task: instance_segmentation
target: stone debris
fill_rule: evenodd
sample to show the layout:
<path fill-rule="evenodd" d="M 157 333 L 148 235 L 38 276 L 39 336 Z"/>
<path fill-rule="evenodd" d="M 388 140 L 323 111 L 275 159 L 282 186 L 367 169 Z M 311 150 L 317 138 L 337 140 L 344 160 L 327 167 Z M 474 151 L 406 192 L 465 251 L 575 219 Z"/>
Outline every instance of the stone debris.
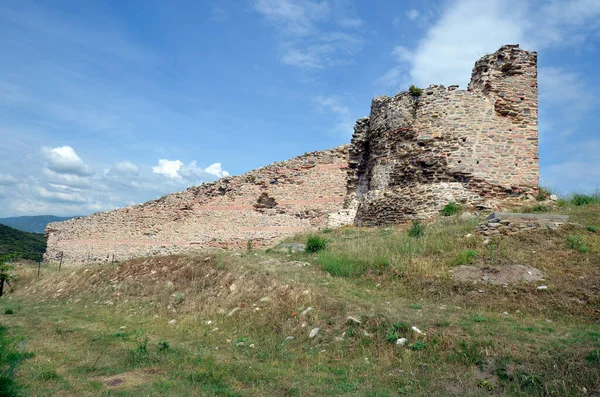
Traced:
<path fill-rule="evenodd" d="M 527 282 L 533 282 L 541 280 L 545 277 L 544 273 L 537 269 L 532 267 L 520 265 L 488 266 L 483 267 L 467 266 L 462 265 L 452 268 L 449 272 L 453 280 L 464 282 L 481 283 L 493 285 L 502 285 L 510 283 Z"/>
<path fill-rule="evenodd" d="M 535 214 L 517 213 L 492 213 L 486 220 L 478 225 L 477 229 L 477 233 L 485 236 L 502 235 L 511 235 L 523 232 L 544 229 L 549 229 L 553 230 L 559 228 L 568 222 L 568 216 L 564 215 Z"/>
<path fill-rule="evenodd" d="M 169 325 L 174 325 L 176 323 L 176 319 L 173 319 L 169 321 L 168 324 Z"/>
<path fill-rule="evenodd" d="M 305 316 L 306 315 L 311 311 L 314 309 L 311 307 L 309 307 L 307 308 L 303 311 L 301 312 L 301 316 Z"/>
<path fill-rule="evenodd" d="M 360 325 L 362 322 L 358 319 L 357 318 L 352 316 L 348 316 L 346 322 L 352 324 L 356 325 Z"/>
<path fill-rule="evenodd" d="M 314 338 L 317 336 L 320 330 L 321 329 L 317 327 L 312 329 L 309 334 L 309 338 L 313 339 Z"/>
<path fill-rule="evenodd" d="M 230 317 L 234 315 L 234 314 L 242 308 L 239 307 L 237 307 L 233 309 L 228 313 L 227 312 L 227 316 Z"/>
<path fill-rule="evenodd" d="M 401 346 L 405 346 L 407 344 L 408 340 L 405 338 L 401 338 L 397 339 L 395 344 Z"/>
<path fill-rule="evenodd" d="M 548 288 L 547 286 L 543 285 L 541 286 L 539 286 L 535 289 L 540 290 L 547 290 Z"/>
<path fill-rule="evenodd" d="M 418 333 L 416 334 L 421 334 L 425 335 L 425 333 L 420 330 L 420 329 L 415 326 L 412 326 L 411 328 L 413 332 Z"/>

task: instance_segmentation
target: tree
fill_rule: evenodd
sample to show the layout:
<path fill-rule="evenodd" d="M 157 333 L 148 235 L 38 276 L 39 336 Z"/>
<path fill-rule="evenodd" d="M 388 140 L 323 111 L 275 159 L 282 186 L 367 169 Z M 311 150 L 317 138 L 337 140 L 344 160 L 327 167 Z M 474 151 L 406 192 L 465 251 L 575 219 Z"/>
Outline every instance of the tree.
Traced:
<path fill-rule="evenodd" d="M 3 294 L 3 289 L 5 281 L 10 287 L 10 281 L 14 279 L 14 275 L 11 273 L 14 268 L 12 264 L 16 259 L 18 255 L 16 254 L 5 254 L 0 256 L 0 298 Z"/>

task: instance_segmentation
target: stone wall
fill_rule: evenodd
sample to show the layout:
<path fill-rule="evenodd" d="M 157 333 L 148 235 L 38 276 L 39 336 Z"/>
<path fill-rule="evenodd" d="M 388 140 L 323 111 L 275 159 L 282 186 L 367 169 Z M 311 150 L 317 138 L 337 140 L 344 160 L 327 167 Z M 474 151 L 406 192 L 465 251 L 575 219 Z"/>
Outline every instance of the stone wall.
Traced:
<path fill-rule="evenodd" d="M 329 214 L 340 209 L 344 200 L 345 193 L 348 145 L 334 149 L 311 153 L 255 170 L 240 176 L 225 178 L 213 183 L 208 183 L 143 204 L 48 225 L 46 232 L 48 245 L 44 260 L 56 262 L 63 256 L 63 263 L 76 264 L 111 261 L 139 256 L 162 255 L 209 247 L 228 248 L 245 248 L 250 240 L 254 247 L 273 245 L 284 236 L 324 226 Z"/>
<path fill-rule="evenodd" d="M 459 90 L 457 86 L 432 85 L 419 95 L 415 92 L 403 92 L 392 98 L 385 96 L 375 98 L 372 103 L 370 117 L 357 120 L 349 151 L 349 164 L 346 199 L 342 210 L 331 216 L 329 224 L 335 226 L 350 224 L 369 226 L 402 222 L 408 219 L 429 217 L 438 213 L 441 208 L 452 201 L 472 205 L 484 205 L 537 192 L 538 186 L 537 53 L 522 50 L 516 45 L 508 45 L 476 62 L 468 90 Z"/>

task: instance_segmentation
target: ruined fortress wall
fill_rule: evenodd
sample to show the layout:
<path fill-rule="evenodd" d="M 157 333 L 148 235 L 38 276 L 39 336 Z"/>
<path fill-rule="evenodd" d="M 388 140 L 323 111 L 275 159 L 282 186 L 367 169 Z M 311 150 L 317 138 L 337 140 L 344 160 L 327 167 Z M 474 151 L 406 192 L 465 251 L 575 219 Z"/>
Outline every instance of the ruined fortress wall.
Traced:
<path fill-rule="evenodd" d="M 351 144 L 348 177 L 348 190 L 344 209 L 331 217 L 330 226 L 337 226 L 342 224 L 375 225 L 395 223 L 410 219 L 428 217 L 438 213 L 441 208 L 450 202 L 484 205 L 494 200 L 534 193 L 538 189 L 537 54 L 521 50 L 518 46 L 504 46 L 495 53 L 481 58 L 475 65 L 468 91 L 459 90 L 457 86 L 430 86 L 419 96 L 404 91 L 393 98 L 382 96 L 373 100 L 370 117 L 358 120 Z"/>
<path fill-rule="evenodd" d="M 272 245 L 284 236 L 324 226 L 329 213 L 339 210 L 343 203 L 346 190 L 346 174 L 348 145 L 334 149 L 311 153 L 255 170 L 240 176 L 225 178 L 213 183 L 208 183 L 143 204 L 48 225 L 46 233 L 49 242 L 44 261 L 59 261 L 62 255 L 64 263 L 76 264 L 111 261 L 139 256 L 172 254 L 202 248 L 245 248 L 250 240 L 254 247 Z"/>

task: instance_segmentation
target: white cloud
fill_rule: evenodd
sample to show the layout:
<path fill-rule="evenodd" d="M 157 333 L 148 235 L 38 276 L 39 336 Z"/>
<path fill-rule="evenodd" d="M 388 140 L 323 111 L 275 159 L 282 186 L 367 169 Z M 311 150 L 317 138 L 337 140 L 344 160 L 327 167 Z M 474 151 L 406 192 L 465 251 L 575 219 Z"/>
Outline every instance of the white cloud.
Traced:
<path fill-rule="evenodd" d="M 296 36 L 307 36 L 315 33 L 316 29 L 314 25 L 316 21 L 327 18 L 330 11 L 328 3 L 324 2 L 284 0 L 257 0 L 252 3 L 255 10 L 264 15 L 267 20 L 281 29 L 286 34 Z"/>
<path fill-rule="evenodd" d="M 12 185 L 16 183 L 17 181 L 12 175 L 3 173 L 0 173 L 0 186 L 3 185 Z"/>
<path fill-rule="evenodd" d="M 35 191 L 39 197 L 48 201 L 53 201 L 71 203 L 77 203 L 81 204 L 87 202 L 87 199 L 80 194 L 75 192 L 71 193 L 60 191 L 51 191 L 39 186 L 35 188 Z"/>
<path fill-rule="evenodd" d="M 419 11 L 415 9 L 410 9 L 406 14 L 407 17 L 412 21 L 414 21 L 419 17 L 420 13 Z"/>
<path fill-rule="evenodd" d="M 86 187 L 90 186 L 91 182 L 89 176 L 81 176 L 73 174 L 59 173 L 46 168 L 47 169 L 43 169 L 42 174 L 48 182 L 70 186 L 75 187 Z"/>
<path fill-rule="evenodd" d="M 154 166 L 152 169 L 153 173 L 158 174 L 174 179 L 180 179 L 179 171 L 184 164 L 179 160 L 173 160 L 173 161 L 166 159 L 159 159 L 158 166 Z"/>
<path fill-rule="evenodd" d="M 227 171 L 223 170 L 222 167 L 221 163 L 215 163 L 208 166 L 208 167 L 204 169 L 204 172 L 216 176 L 220 178 L 222 177 L 226 177 L 230 175 Z"/>
<path fill-rule="evenodd" d="M 44 147 L 41 150 L 43 156 L 47 162 L 48 169 L 56 173 L 63 174 L 67 174 L 83 176 L 87 175 L 88 171 L 88 167 L 78 155 L 72 147 L 68 146 L 63 146 L 54 148 Z"/>
<path fill-rule="evenodd" d="M 331 95 L 327 96 L 316 96 L 312 98 L 319 111 L 333 113 L 337 121 L 330 130 L 335 134 L 347 137 L 352 135 L 356 117 L 354 117 L 349 107 L 344 104 L 342 98 L 337 95 Z"/>
<path fill-rule="evenodd" d="M 459 0 L 450 2 L 439 18 L 427 31 L 424 38 L 412 49 L 397 45 L 392 52 L 397 64 L 393 66 L 382 76 L 377 79 L 378 84 L 397 84 L 410 82 L 420 86 L 427 86 L 431 84 L 460 85 L 466 88 L 474 61 L 486 54 L 494 51 L 504 44 L 521 44 L 522 48 L 539 51 L 550 46 L 563 46 L 580 43 L 600 31 L 600 2 L 594 0 L 554 1 L 522 0 Z"/>

